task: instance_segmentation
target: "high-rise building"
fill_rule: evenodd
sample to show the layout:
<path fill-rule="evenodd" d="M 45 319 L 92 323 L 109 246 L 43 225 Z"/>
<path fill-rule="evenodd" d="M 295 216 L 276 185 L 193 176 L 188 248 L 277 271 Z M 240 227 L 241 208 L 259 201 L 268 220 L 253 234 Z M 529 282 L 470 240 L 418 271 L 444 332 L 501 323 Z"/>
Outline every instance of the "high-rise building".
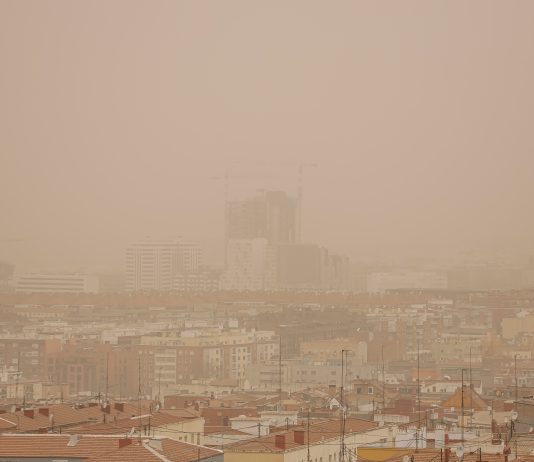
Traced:
<path fill-rule="evenodd" d="M 295 200 L 282 191 L 267 191 L 247 200 L 230 202 L 227 204 L 226 217 L 226 267 L 221 279 L 221 287 L 230 290 L 262 290 L 274 288 L 276 280 L 276 251 L 278 243 L 295 243 L 296 233 L 297 209 Z"/>
<path fill-rule="evenodd" d="M 335 290 L 348 290 L 350 286 L 349 276 L 350 272 L 348 257 L 330 254 L 327 249 L 314 244 L 280 244 L 277 249 L 277 258 L 276 265 L 277 281 L 276 286 L 280 289 L 312 289 Z"/>
<path fill-rule="evenodd" d="M 235 201 L 227 203 L 227 239 L 248 239 L 265 238 L 270 245 L 295 242 L 296 236 L 296 218 L 297 210 L 295 200 L 282 191 L 266 191 L 260 195 L 244 201 Z"/>
<path fill-rule="evenodd" d="M 176 239 L 162 240 L 145 239 L 131 245 L 126 252 L 126 265 L 125 284 L 126 290 L 172 290 L 175 278 L 180 274 L 197 272 L 201 263 L 201 249 L 197 244 Z"/>
<path fill-rule="evenodd" d="M 256 238 L 254 239 L 229 239 L 227 243 L 226 268 L 221 279 L 221 288 L 228 290 L 263 290 L 273 288 L 275 281 L 275 260 L 272 248 L 268 243 L 267 239 L 263 238 Z"/>

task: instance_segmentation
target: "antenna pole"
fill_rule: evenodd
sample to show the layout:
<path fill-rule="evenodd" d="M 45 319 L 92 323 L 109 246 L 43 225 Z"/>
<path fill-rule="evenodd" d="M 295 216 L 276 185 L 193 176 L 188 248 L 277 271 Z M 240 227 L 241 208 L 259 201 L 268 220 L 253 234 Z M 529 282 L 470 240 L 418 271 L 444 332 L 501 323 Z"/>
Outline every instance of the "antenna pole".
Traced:
<path fill-rule="evenodd" d="M 159 369 L 158 386 L 158 400 L 161 406 L 162 401 L 161 398 L 161 373 L 162 367 L 161 365 Z"/>
<path fill-rule="evenodd" d="M 139 429 L 139 439 L 141 442 L 141 426 L 142 428 L 141 419 L 141 358 L 139 355 L 138 362 L 138 409 Z"/>
<path fill-rule="evenodd" d="M 461 387 L 461 441 L 463 444 L 464 440 L 464 373 L 465 369 L 463 368 L 462 367 L 461 374 L 461 378 L 462 382 Z"/>
<path fill-rule="evenodd" d="M 105 400 L 107 406 L 108 399 L 109 381 L 109 352 L 107 352 L 106 355 L 106 379 L 105 396 Z"/>
<path fill-rule="evenodd" d="M 381 352 L 382 358 L 382 378 L 383 382 L 382 387 L 382 413 L 385 414 L 385 391 L 386 385 L 385 376 L 385 372 L 384 351 L 384 345 L 382 344 Z"/>
<path fill-rule="evenodd" d="M 417 346 L 417 392 L 418 414 L 418 424 L 416 432 L 416 452 L 419 447 L 419 437 L 421 422 L 421 401 L 420 378 L 420 346 L 418 341 Z"/>
<path fill-rule="evenodd" d="M 15 392 L 16 396 L 16 403 L 20 402 L 18 401 L 19 395 L 18 397 L 19 386 L 20 366 L 20 359 L 21 353 L 19 349 L 18 354 L 17 364 L 16 381 L 16 388 Z M 25 397 L 25 392 L 24 395 Z"/>
<path fill-rule="evenodd" d="M 307 461 L 310 462 L 311 462 L 310 449 L 310 410 L 308 409 L 307 428 Z"/>
<path fill-rule="evenodd" d="M 514 357 L 514 372 L 515 392 L 515 402 L 514 409 L 517 413 L 518 392 L 518 388 L 517 371 L 517 354 L 515 354 Z"/>
<path fill-rule="evenodd" d="M 279 409 L 281 412 L 282 408 L 282 336 L 280 331 L 279 342 Z"/>

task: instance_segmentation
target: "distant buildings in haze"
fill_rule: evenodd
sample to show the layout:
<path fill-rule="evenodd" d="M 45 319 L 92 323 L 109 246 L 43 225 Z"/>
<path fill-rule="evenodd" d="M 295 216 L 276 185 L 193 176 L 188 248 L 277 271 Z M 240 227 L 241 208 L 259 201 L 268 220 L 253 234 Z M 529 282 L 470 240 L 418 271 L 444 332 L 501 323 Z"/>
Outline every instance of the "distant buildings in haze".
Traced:
<path fill-rule="evenodd" d="M 99 293 L 99 280 L 97 276 L 85 274 L 67 274 L 45 273 L 16 273 L 13 278 L 12 286 L 16 292 L 37 293 Z"/>
<path fill-rule="evenodd" d="M 221 288 L 228 290 L 349 290 L 349 262 L 348 257 L 332 255 L 326 249 L 314 244 L 304 244 L 297 241 L 297 218 L 298 209 L 296 200 L 281 191 L 263 191 L 262 193 L 245 200 L 227 203 L 226 219 L 225 268 L 221 280 Z"/>
<path fill-rule="evenodd" d="M 201 247 L 194 243 L 177 239 L 160 240 L 147 238 L 132 244 L 126 249 L 125 289 L 129 291 L 144 290 L 172 290 L 176 279 L 181 275 L 199 272 L 202 258 Z"/>

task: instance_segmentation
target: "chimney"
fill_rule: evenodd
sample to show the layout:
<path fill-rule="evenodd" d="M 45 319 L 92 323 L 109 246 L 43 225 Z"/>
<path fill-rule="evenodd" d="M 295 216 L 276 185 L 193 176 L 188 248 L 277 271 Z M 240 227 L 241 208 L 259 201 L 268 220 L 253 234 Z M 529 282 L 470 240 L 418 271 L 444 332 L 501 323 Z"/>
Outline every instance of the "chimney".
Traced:
<path fill-rule="evenodd" d="M 114 404 L 114 409 L 120 412 L 124 412 L 124 403 L 116 402 Z"/>
<path fill-rule="evenodd" d="M 39 410 L 39 414 L 40 414 L 47 417 L 49 416 L 49 408 L 40 408 Z"/>
<path fill-rule="evenodd" d="M 444 462 L 449 462 L 450 458 L 450 450 L 451 452 L 450 448 L 445 448 L 444 453 Z"/>
<path fill-rule="evenodd" d="M 130 438 L 122 438 L 118 440 L 119 448 L 119 449 L 129 445 L 132 443 L 132 439 Z"/>
<path fill-rule="evenodd" d="M 286 447 L 285 434 L 279 434 L 275 435 L 275 447 L 285 451 Z"/>
<path fill-rule="evenodd" d="M 32 419 L 34 418 L 34 409 L 24 409 L 23 414 L 24 412 L 24 416 L 25 416 Z"/>
<path fill-rule="evenodd" d="M 294 430 L 294 442 L 298 444 L 303 445 L 305 444 L 305 431 L 303 430 Z"/>

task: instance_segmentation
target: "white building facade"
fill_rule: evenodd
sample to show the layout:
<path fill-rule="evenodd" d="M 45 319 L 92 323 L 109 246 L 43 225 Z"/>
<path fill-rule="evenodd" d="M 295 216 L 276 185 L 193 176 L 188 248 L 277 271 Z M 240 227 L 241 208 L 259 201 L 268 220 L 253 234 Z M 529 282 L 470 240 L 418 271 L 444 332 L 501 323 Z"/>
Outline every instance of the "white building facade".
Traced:
<path fill-rule="evenodd" d="M 58 274 L 36 273 L 20 273 L 14 275 L 13 282 L 13 286 L 16 292 L 35 293 L 99 293 L 99 280 L 96 275 L 78 274 Z"/>

